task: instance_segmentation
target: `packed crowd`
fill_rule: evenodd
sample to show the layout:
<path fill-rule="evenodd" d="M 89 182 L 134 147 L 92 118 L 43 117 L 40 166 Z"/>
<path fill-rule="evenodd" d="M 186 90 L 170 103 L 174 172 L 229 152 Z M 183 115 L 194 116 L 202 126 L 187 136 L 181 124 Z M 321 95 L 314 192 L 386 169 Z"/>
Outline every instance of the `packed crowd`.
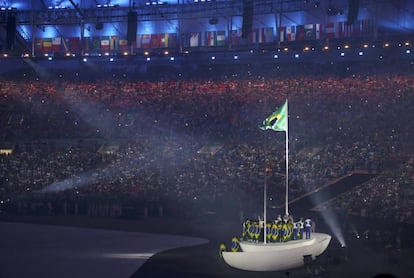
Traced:
<path fill-rule="evenodd" d="M 414 224 L 413 208 L 414 204 L 414 194 L 412 186 L 414 182 L 414 159 L 409 159 L 403 163 L 396 169 L 389 169 L 385 170 L 379 175 L 364 184 L 358 186 L 351 191 L 348 191 L 327 203 L 322 205 L 322 209 L 331 208 L 353 215 L 378 219 L 383 219 L 385 215 L 389 219 L 399 223 L 407 223 Z"/>
<path fill-rule="evenodd" d="M 252 203 L 260 199 L 263 183 L 266 176 L 272 200 L 275 204 L 282 204 L 285 166 L 284 134 L 259 130 L 260 122 L 289 98 L 290 186 L 292 197 L 301 195 L 355 170 L 360 169 L 384 173 L 375 179 L 348 194 L 353 198 L 340 197 L 334 206 L 376 217 L 397 217 L 393 209 L 398 199 L 399 209 L 398 217 L 412 221 L 412 171 L 405 170 L 403 175 L 398 174 L 401 167 L 412 168 L 412 162 L 407 161 L 413 129 L 411 117 L 414 105 L 414 74 L 399 75 L 387 74 L 337 76 L 328 74 L 320 77 L 309 76 L 233 78 L 186 80 L 136 81 L 116 79 L 94 81 L 42 80 L 5 80 L 0 84 L 1 142 L 13 143 L 14 151 L 11 155 L 0 155 L 0 196 L 3 202 L 34 194 L 58 194 L 70 200 L 81 200 L 97 198 L 155 201 L 173 210 L 177 208 L 177 200 L 199 206 L 217 204 L 224 201 L 240 205 Z M 382 210 L 375 206 L 380 197 L 386 205 Z M 114 151 L 108 151 L 103 147 L 109 143 L 118 147 Z M 407 194 L 400 193 L 402 183 Z"/>

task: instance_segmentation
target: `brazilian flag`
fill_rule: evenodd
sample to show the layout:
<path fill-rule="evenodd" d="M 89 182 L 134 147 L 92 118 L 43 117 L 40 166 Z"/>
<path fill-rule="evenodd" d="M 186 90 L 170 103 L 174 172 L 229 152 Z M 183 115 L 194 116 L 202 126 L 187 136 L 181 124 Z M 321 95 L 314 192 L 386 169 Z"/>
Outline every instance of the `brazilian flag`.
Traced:
<path fill-rule="evenodd" d="M 260 127 L 262 130 L 266 130 L 271 129 L 275 131 L 287 131 L 288 116 L 287 111 L 287 99 L 284 104 L 277 110 L 270 115 L 270 116 L 265 119 Z"/>

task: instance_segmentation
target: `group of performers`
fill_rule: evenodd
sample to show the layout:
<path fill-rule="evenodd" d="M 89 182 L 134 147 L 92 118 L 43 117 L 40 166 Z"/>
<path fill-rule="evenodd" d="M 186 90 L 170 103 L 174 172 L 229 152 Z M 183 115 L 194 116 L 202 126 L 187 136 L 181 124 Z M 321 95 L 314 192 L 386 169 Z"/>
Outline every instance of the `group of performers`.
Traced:
<path fill-rule="evenodd" d="M 276 219 L 270 222 L 268 222 L 264 226 L 264 221 L 259 218 L 257 221 L 246 220 L 243 224 L 242 240 L 249 241 L 255 241 L 259 242 L 264 240 L 264 228 L 266 228 L 266 238 L 267 242 L 286 242 L 291 240 L 306 239 L 310 239 L 312 228 L 312 220 L 309 218 L 305 219 L 301 218 L 295 222 L 292 215 L 283 215 L 285 216 L 278 215 Z"/>

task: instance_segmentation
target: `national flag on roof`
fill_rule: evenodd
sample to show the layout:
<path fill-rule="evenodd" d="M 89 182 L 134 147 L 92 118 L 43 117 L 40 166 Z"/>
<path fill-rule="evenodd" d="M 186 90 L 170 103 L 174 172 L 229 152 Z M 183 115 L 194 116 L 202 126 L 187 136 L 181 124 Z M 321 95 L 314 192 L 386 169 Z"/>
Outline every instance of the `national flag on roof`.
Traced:
<path fill-rule="evenodd" d="M 141 48 L 145 48 L 145 49 L 150 47 L 151 35 L 149 34 L 142 34 L 141 37 Z"/>
<path fill-rule="evenodd" d="M 273 27 L 267 27 L 265 28 L 264 29 L 265 42 L 267 42 L 265 43 L 272 42 L 274 41 L 274 31 Z"/>
<path fill-rule="evenodd" d="M 168 48 L 169 42 L 169 36 L 171 36 L 167 33 L 164 33 L 160 35 L 160 47 L 164 48 Z"/>
<path fill-rule="evenodd" d="M 226 44 L 226 40 L 225 31 L 221 30 L 219 31 L 217 31 L 217 46 L 224 46 Z"/>
<path fill-rule="evenodd" d="M 290 41 L 295 41 L 296 39 L 296 26 L 287 26 L 286 28 L 286 32 L 287 40 Z"/>
<path fill-rule="evenodd" d="M 279 26 L 279 41 L 282 42 L 286 41 L 286 28 L 285 26 L 281 26 L 280 28 Z"/>
<path fill-rule="evenodd" d="M 200 37 L 199 39 L 200 33 L 196 32 L 192 32 L 190 38 L 190 47 L 197 47 L 201 44 L 199 43 Z"/>
<path fill-rule="evenodd" d="M 325 32 L 326 38 L 333 38 L 335 36 L 335 32 L 334 23 L 332 22 L 327 22 L 325 25 Z"/>
<path fill-rule="evenodd" d="M 296 40 L 300 41 L 305 40 L 305 26 L 303 25 L 297 25 L 296 28 Z"/>
<path fill-rule="evenodd" d="M 48 53 L 52 52 L 52 38 L 44 38 L 43 41 L 43 51 L 44 53 Z"/>
<path fill-rule="evenodd" d="M 311 40 L 315 39 L 315 35 L 316 31 L 313 24 L 306 24 L 304 28 L 305 28 L 305 39 L 307 40 Z"/>
<path fill-rule="evenodd" d="M 60 52 L 61 50 L 61 44 L 62 38 L 60 37 L 55 37 L 53 38 L 52 39 L 52 51 L 55 52 Z"/>
<path fill-rule="evenodd" d="M 102 37 L 101 40 L 101 49 L 102 51 L 106 51 L 110 50 L 110 38 L 106 36 L 104 37 Z"/>
<path fill-rule="evenodd" d="M 119 42 L 119 50 L 122 51 L 126 51 L 128 48 L 128 41 L 125 39 L 120 39 Z"/>

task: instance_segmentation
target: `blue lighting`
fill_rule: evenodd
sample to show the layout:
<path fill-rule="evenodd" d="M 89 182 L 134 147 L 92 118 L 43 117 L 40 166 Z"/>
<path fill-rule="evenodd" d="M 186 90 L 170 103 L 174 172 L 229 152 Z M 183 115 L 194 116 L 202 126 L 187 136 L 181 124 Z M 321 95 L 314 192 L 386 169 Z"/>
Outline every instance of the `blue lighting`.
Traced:
<path fill-rule="evenodd" d="M 175 60 L 175 57 L 170 57 L 170 60 L 173 61 Z"/>
<path fill-rule="evenodd" d="M 97 4 L 96 7 L 99 8 L 111 8 L 120 6 L 117 4 L 108 3 L 110 4 L 102 4 L 104 5 L 100 4 Z"/>
<path fill-rule="evenodd" d="M 295 58 L 299 58 L 299 54 L 295 54 L 294 56 Z"/>
<path fill-rule="evenodd" d="M 142 21 L 144 22 L 140 22 L 139 27 L 140 31 L 141 29 L 141 34 L 150 34 L 157 33 L 156 28 L 154 28 L 154 26 L 156 23 L 157 22 L 146 21 Z"/>
<path fill-rule="evenodd" d="M 147 57 L 146 60 L 149 61 L 152 59 L 149 57 Z"/>
<path fill-rule="evenodd" d="M 88 61 L 87 58 L 83 58 L 83 62 L 87 62 Z"/>
<path fill-rule="evenodd" d="M 274 59 L 278 59 L 278 55 L 276 53 L 274 56 Z"/>
<path fill-rule="evenodd" d="M 47 38 L 53 38 L 58 36 L 58 34 L 56 28 L 53 26 L 44 26 L 44 31 L 42 33 L 42 37 Z"/>
<path fill-rule="evenodd" d="M 148 1 L 144 4 L 148 6 L 151 5 L 163 5 L 168 3 L 164 1 Z"/>
<path fill-rule="evenodd" d="M 217 57 L 213 56 L 212 55 L 211 60 L 215 60 L 216 58 Z"/>
<path fill-rule="evenodd" d="M 344 57 L 345 55 L 344 51 L 343 53 L 342 51 L 340 54 L 341 57 Z"/>
<path fill-rule="evenodd" d="M 406 51 L 406 54 L 410 54 L 411 52 L 410 48 L 409 50 L 408 48 Z"/>
<path fill-rule="evenodd" d="M 237 60 L 238 58 L 238 56 L 236 55 L 234 55 L 234 60 Z"/>
<path fill-rule="evenodd" d="M 359 56 L 363 56 L 363 52 L 361 50 L 359 53 Z"/>

